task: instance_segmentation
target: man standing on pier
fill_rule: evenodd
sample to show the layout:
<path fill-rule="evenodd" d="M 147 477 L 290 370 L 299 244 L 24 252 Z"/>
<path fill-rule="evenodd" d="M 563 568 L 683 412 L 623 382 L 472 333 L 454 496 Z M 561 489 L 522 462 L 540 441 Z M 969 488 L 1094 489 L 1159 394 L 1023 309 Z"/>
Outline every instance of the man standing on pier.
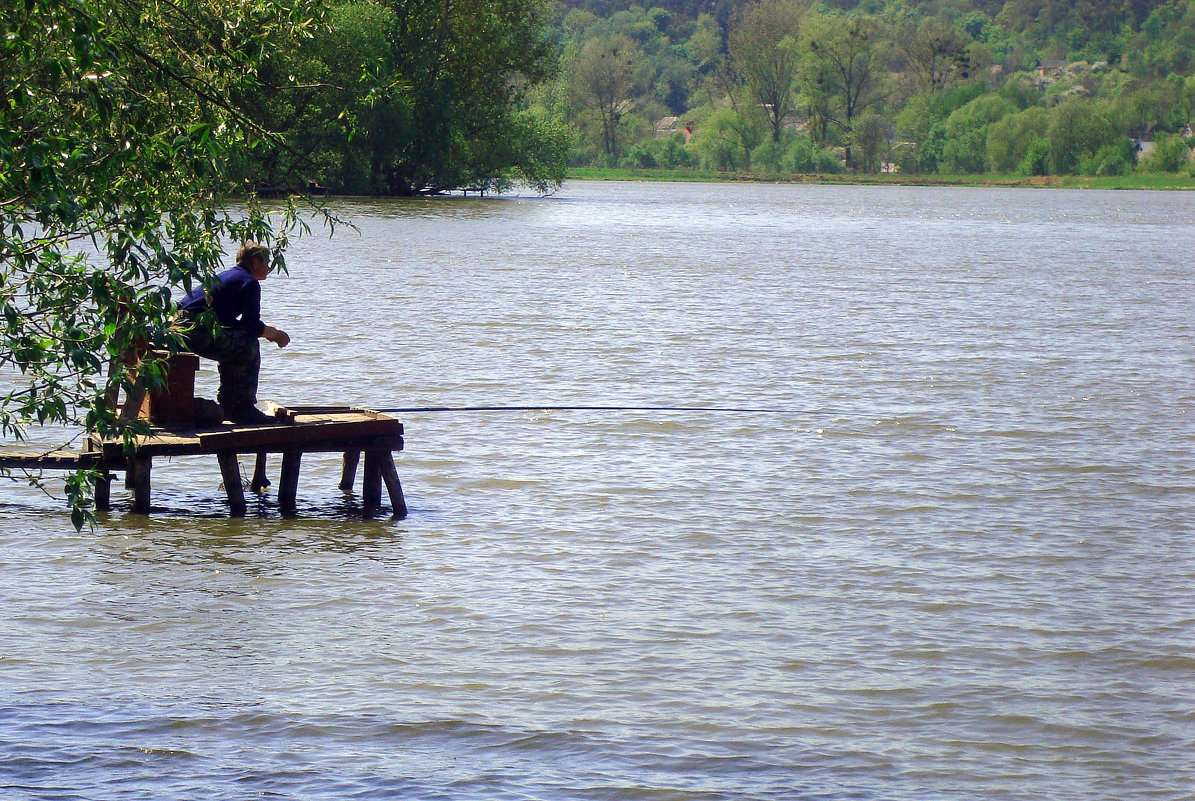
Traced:
<path fill-rule="evenodd" d="M 217 361 L 220 379 L 217 400 L 223 408 L 225 418 L 235 423 L 248 424 L 272 422 L 271 418 L 256 408 L 260 363 L 259 337 L 274 342 L 279 348 L 288 346 L 290 338 L 287 332 L 264 323 L 260 315 L 261 283 L 270 273 L 268 248 L 256 242 L 246 241 L 237 251 L 235 267 L 219 274 L 210 288 L 197 287 L 180 302 L 180 333 L 187 348 L 199 356 Z M 209 310 L 214 314 L 219 326 L 214 330 L 199 315 Z"/>

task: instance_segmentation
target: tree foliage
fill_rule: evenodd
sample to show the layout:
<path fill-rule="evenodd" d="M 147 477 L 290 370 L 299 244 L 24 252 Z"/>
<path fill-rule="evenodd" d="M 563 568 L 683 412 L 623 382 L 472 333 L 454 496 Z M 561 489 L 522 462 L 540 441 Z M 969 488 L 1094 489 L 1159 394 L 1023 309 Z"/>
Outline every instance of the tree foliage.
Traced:
<path fill-rule="evenodd" d="M 755 103 L 766 119 L 773 141 L 779 144 L 785 120 L 792 110 L 793 89 L 797 77 L 800 55 L 798 38 L 801 10 L 790 0 L 763 0 L 757 4 L 746 6 L 736 18 L 729 35 L 728 47 L 733 68 L 741 78 Z"/>
<path fill-rule="evenodd" d="M 551 161 L 559 146 L 559 128 L 539 116 L 523 114 L 527 89 L 554 73 L 555 55 L 547 37 L 547 10 L 542 0 L 333 0 L 326 25 L 300 47 L 279 50 L 265 63 L 260 80 L 241 101 L 278 121 L 285 146 L 264 148 L 246 170 L 266 183 L 294 187 L 312 180 L 338 191 L 403 195 L 440 192 L 460 188 L 501 189 L 517 182 L 552 188 L 562 180 L 564 163 Z"/>
<path fill-rule="evenodd" d="M 230 10 L 216 1 L 173 4 L 79 0 L 31 0 L 8 9 L 0 25 L 0 312 L 3 318 L 0 361 L 16 378 L 17 388 L 0 399 L 0 432 L 20 437 L 29 423 L 80 425 L 105 435 L 117 431 L 109 391 L 131 382 L 118 356 L 136 347 L 170 346 L 171 287 L 188 288 L 218 270 L 227 240 L 253 238 L 272 243 L 279 262 L 296 219 L 291 213 L 277 226 L 256 203 L 231 212 L 220 198 L 239 187 L 229 179 L 228 165 L 269 136 L 267 130 L 237 109 L 231 99 L 253 80 L 256 69 L 274 48 L 294 45 L 319 22 L 303 0 L 253 0 Z M 80 475 L 68 481 L 77 526 L 82 523 L 88 486 Z M 156 367 L 144 364 L 140 380 L 152 382 Z"/>
<path fill-rule="evenodd" d="M 973 100 L 951 113 L 944 124 L 945 142 L 941 158 L 941 167 L 944 172 L 965 173 L 984 173 L 989 127 L 1016 109 L 1011 102 L 997 95 L 986 94 Z"/>
<path fill-rule="evenodd" d="M 399 23 L 392 35 L 393 74 L 389 86 L 400 87 L 401 125 L 387 133 L 398 140 L 395 155 L 385 166 L 388 190 L 400 195 L 470 186 L 493 187 L 510 161 L 504 157 L 515 143 L 524 144 L 534 120 L 515 121 L 518 102 L 527 83 L 541 80 L 551 70 L 551 52 L 545 39 L 546 9 L 540 0 L 391 0 Z"/>
<path fill-rule="evenodd" d="M 757 116 L 745 116 L 729 108 L 718 108 L 702 121 L 692 142 L 694 150 L 700 155 L 702 166 L 707 169 L 724 171 L 747 170 L 752 166 L 752 153 L 761 143 L 765 135 L 762 122 Z"/>
<path fill-rule="evenodd" d="M 574 91 L 580 105 L 596 113 L 601 126 L 602 144 L 605 153 L 613 158 L 620 153 L 620 124 L 622 116 L 629 110 L 629 102 L 636 85 L 636 79 L 642 55 L 639 45 L 625 34 L 592 39 L 584 45 L 573 67 Z"/>
<path fill-rule="evenodd" d="M 808 69 L 809 79 L 830 102 L 826 106 L 826 119 L 842 133 L 845 149 L 845 159 L 848 166 L 853 166 L 852 149 L 856 134 L 856 121 L 863 113 L 876 107 L 882 99 L 881 81 L 886 42 L 879 34 L 875 19 L 866 15 L 827 15 L 806 26 Z"/>
<path fill-rule="evenodd" d="M 1010 114 L 992 123 L 989 127 L 986 142 L 986 161 L 992 171 L 1003 173 L 1016 173 L 1028 154 L 1034 143 L 1044 143 L 1049 124 L 1050 114 L 1044 107 L 1034 106 L 1021 111 Z"/>
<path fill-rule="evenodd" d="M 1092 158 L 1103 146 L 1115 144 L 1119 136 L 1115 125 L 1099 106 L 1083 100 L 1072 100 L 1061 104 L 1053 110 L 1046 133 L 1046 140 L 1049 150 L 1050 172 L 1057 174 L 1077 173 L 1081 171 L 1084 160 Z"/>
<path fill-rule="evenodd" d="M 966 47 L 966 39 L 952 21 L 943 16 L 933 16 L 919 20 L 911 19 L 896 29 L 896 43 L 923 92 L 930 94 L 945 88 L 958 76 L 966 76 L 970 61 Z"/>
<path fill-rule="evenodd" d="M 1133 150 L 1124 161 L 1123 137 L 1143 140 L 1183 131 L 1195 118 L 1195 0 L 1137 0 L 1104 4 L 1063 0 L 834 0 L 728 0 L 714 4 L 680 1 L 644 6 L 628 1 L 560 0 L 564 61 L 597 36 L 625 35 L 641 47 L 641 76 L 673 76 L 667 81 L 647 77 L 630 88 L 621 104 L 634 110 L 635 125 L 619 125 L 620 147 L 644 154 L 652 123 L 665 113 L 696 123 L 696 134 L 686 147 L 708 164 L 735 165 L 728 169 L 778 169 L 797 162 L 784 155 L 812 147 L 856 171 L 897 168 L 915 172 L 1004 170 L 1042 172 L 1134 169 Z M 593 163 L 601 152 L 584 93 L 574 93 L 570 103 L 554 107 L 573 132 L 572 163 Z M 1063 133 L 1078 115 L 1110 126 L 1094 147 L 1084 125 Z M 763 120 L 771 144 L 745 149 L 753 123 Z M 998 118 L 1033 108 L 1040 111 L 1017 120 L 1028 128 L 997 124 Z M 1052 137 L 1041 127 L 1042 114 L 1057 120 Z M 970 111 L 950 118 L 980 96 L 988 98 Z M 1000 112 L 994 119 L 974 115 L 980 108 Z M 1176 160 L 1155 158 L 1150 164 L 1174 164 Z"/>

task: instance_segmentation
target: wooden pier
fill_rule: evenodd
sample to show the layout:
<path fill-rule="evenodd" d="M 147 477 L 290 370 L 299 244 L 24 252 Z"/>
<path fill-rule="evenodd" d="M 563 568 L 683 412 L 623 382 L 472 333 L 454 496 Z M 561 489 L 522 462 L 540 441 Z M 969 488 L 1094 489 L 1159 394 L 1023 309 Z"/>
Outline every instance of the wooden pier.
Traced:
<path fill-rule="evenodd" d="M 394 517 L 403 517 L 408 512 L 392 454 L 403 449 L 403 424 L 399 419 L 371 410 L 346 406 L 273 406 L 273 422 L 256 425 L 223 424 L 203 429 L 184 425 L 170 426 L 152 425 L 148 435 L 136 438 L 132 452 L 126 454 L 122 440 L 90 437 L 84 450 L 35 453 L 8 450 L 0 451 L 0 467 L 45 470 L 89 468 L 100 471 L 95 494 L 96 510 L 110 510 L 113 473 L 124 472 L 126 486 L 133 490 L 133 512 L 148 513 L 151 508 L 151 480 L 154 457 L 209 455 L 216 457 L 232 516 L 239 517 L 246 515 L 246 501 L 238 457 L 250 453 L 257 457 L 250 489 L 258 493 L 271 485 L 267 472 L 268 454 L 282 454 L 277 497 L 282 514 L 294 514 L 302 459 L 306 453 L 338 452 L 344 454 L 340 488 L 345 491 L 353 490 L 358 469 L 364 455 L 362 486 L 363 514 L 369 518 L 380 512 L 384 485 Z"/>

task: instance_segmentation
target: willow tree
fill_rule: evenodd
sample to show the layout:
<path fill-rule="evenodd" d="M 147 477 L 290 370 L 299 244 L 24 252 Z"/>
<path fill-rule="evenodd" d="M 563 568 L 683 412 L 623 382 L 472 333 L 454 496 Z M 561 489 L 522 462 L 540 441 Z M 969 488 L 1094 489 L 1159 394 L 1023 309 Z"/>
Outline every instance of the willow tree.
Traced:
<path fill-rule="evenodd" d="M 405 195 L 465 187 L 501 188 L 517 180 L 545 189 L 560 185 L 564 171 L 562 132 L 519 110 L 527 87 L 546 78 L 555 67 L 555 54 L 548 37 L 548 8 L 546 0 L 383 0 L 395 12 L 388 69 L 389 81 L 380 101 L 388 107 L 388 125 L 372 134 L 388 151 L 380 161 L 390 193 Z"/>
<path fill-rule="evenodd" d="M 134 348 L 173 346 L 167 332 L 174 294 L 208 278 L 219 269 L 228 242 L 250 237 L 273 244 L 278 262 L 298 219 L 292 212 L 276 222 L 252 202 L 233 211 L 220 199 L 245 187 L 229 182 L 227 166 L 270 136 L 267 122 L 237 109 L 232 99 L 254 82 L 257 68 L 274 48 L 295 46 L 317 22 L 307 0 L 246 0 L 232 5 L 219 0 L 27 0 L 7 5 L 0 22 L 0 365 L 9 391 L 0 398 L 0 434 L 21 438 L 31 424 L 69 425 L 110 435 L 119 430 L 108 392 L 130 383 L 118 356 Z M 76 526 L 85 523 L 92 477 L 83 471 L 66 480 Z M 154 366 L 145 365 L 140 380 L 153 380 Z"/>
<path fill-rule="evenodd" d="M 728 47 L 733 68 L 744 83 L 756 105 L 761 109 L 767 122 L 774 142 L 780 142 L 785 120 L 792 111 L 793 91 L 800 63 L 797 37 L 802 11 L 792 0 L 761 0 L 761 2 L 745 6 L 735 18 L 729 36 Z"/>
<path fill-rule="evenodd" d="M 637 72 L 644 55 L 638 43 L 623 34 L 591 39 L 583 46 L 573 66 L 571 88 L 577 107 L 595 112 L 600 120 L 604 153 L 612 159 L 619 154 L 621 118 L 631 105 L 631 99 L 638 90 Z"/>
<path fill-rule="evenodd" d="M 546 0 L 324 0 L 328 6 L 325 23 L 297 47 L 277 48 L 259 70 L 259 81 L 237 100 L 249 109 L 264 109 L 276 123 L 282 136 L 256 151 L 244 170 L 270 184 L 296 189 L 314 179 L 332 189 L 357 193 L 411 195 L 465 188 L 501 189 L 517 182 L 545 192 L 559 186 L 564 174 L 567 135 L 551 121 L 524 110 L 526 90 L 546 77 L 555 68 L 555 52 L 548 42 Z"/>
<path fill-rule="evenodd" d="M 255 149 L 238 168 L 240 173 L 276 190 L 282 188 L 298 189 L 313 181 L 333 189 L 359 194 L 376 193 L 384 189 L 377 175 L 388 155 L 387 140 L 379 135 L 392 125 L 388 88 L 392 32 L 398 23 L 394 10 L 373 2 L 351 2 L 330 6 L 324 23 L 296 47 L 276 50 L 259 68 L 256 81 L 236 98 L 238 105 L 268 119 L 280 135 Z"/>
<path fill-rule="evenodd" d="M 809 95 L 820 101 L 819 113 L 824 115 L 823 124 L 833 124 L 842 133 L 847 167 L 854 167 L 852 155 L 857 123 L 864 113 L 879 106 L 883 99 L 881 83 L 885 73 L 888 43 L 880 36 L 880 30 L 874 17 L 856 12 L 849 15 L 831 14 L 814 16 L 807 21 L 804 30 L 806 59 L 804 73 Z"/>
<path fill-rule="evenodd" d="M 930 95 L 945 88 L 957 77 L 967 77 L 970 64 L 965 40 L 950 20 L 939 15 L 914 21 L 910 20 L 903 25 L 897 34 L 896 45 L 904 57 L 909 70 L 916 78 L 920 91 Z"/>

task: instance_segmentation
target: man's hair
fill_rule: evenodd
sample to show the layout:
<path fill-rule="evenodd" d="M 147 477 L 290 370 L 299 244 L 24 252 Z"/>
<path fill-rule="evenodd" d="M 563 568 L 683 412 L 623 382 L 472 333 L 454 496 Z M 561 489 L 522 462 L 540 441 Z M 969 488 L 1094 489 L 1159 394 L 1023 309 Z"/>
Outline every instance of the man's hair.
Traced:
<path fill-rule="evenodd" d="M 251 240 L 247 240 L 239 248 L 236 255 L 236 264 L 240 266 L 246 266 L 255 258 L 261 256 L 268 264 L 270 253 L 269 249 L 265 246 Z"/>

